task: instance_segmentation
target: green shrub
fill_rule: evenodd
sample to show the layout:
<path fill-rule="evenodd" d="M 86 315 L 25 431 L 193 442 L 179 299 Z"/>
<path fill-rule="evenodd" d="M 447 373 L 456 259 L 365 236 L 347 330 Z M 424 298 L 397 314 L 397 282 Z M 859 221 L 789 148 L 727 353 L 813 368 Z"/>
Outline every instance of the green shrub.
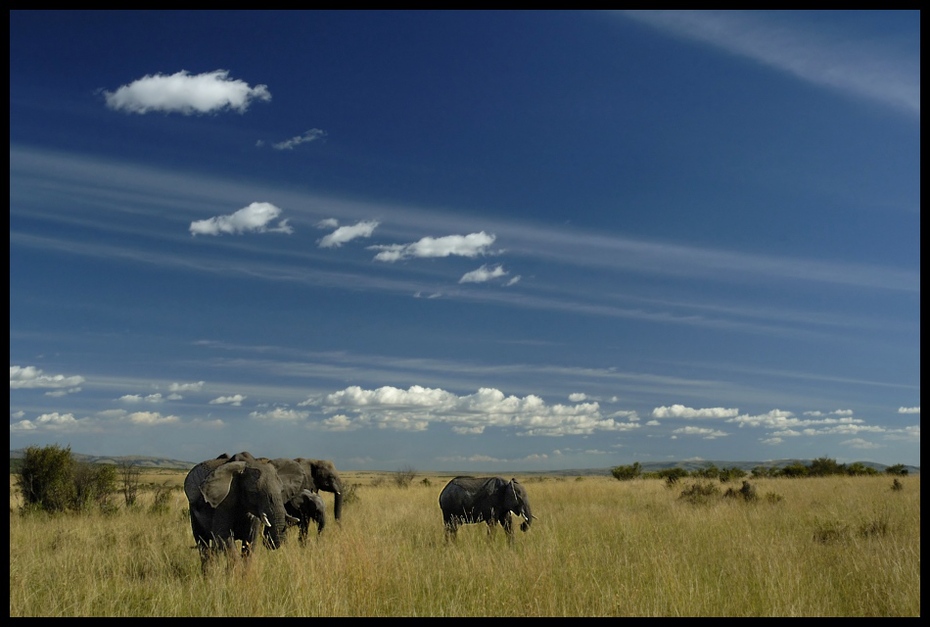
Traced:
<path fill-rule="evenodd" d="M 619 466 L 611 468 L 611 473 L 614 478 L 622 481 L 631 480 L 640 477 L 641 473 L 641 464 L 638 462 L 634 462 L 634 464 L 629 466 Z"/>
<path fill-rule="evenodd" d="M 26 508 L 35 508 L 51 512 L 63 511 L 72 508 L 76 501 L 77 492 L 74 481 L 74 461 L 69 447 L 63 448 L 56 445 L 43 447 L 30 446 L 26 450 L 17 480 L 17 486 L 21 492 Z"/>
<path fill-rule="evenodd" d="M 690 486 L 680 493 L 680 498 L 694 504 L 701 504 L 709 502 L 710 499 L 719 495 L 719 488 L 713 483 L 709 481 L 695 483 Z"/>

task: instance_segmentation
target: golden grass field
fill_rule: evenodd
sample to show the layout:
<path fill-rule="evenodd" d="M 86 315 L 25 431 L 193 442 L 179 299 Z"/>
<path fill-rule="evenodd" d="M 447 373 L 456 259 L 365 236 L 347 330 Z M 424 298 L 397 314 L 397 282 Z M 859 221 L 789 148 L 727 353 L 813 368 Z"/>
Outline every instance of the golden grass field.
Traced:
<path fill-rule="evenodd" d="M 721 496 L 730 484 L 716 483 L 721 493 L 697 504 L 680 496 L 689 486 L 707 481 L 685 478 L 673 487 L 656 478 L 621 482 L 609 477 L 523 477 L 537 521 L 509 547 L 502 529 L 489 536 L 485 524 L 463 527 L 455 544 L 445 542 L 437 495 L 450 476 L 419 474 L 407 489 L 393 484 L 392 473 L 342 473 L 344 484 L 353 486 L 339 526 L 330 519 L 323 534 L 301 547 L 292 528 L 288 543 L 275 552 L 260 548 L 248 562 L 216 560 L 204 574 L 191 535 L 181 471 L 150 471 L 142 482 L 174 486 L 167 513 L 151 513 L 144 492 L 141 506 L 111 514 L 21 515 L 19 497 L 11 477 L 10 616 L 847 616 L 920 616 L 920 477 L 900 477 L 901 489 L 893 490 L 891 476 L 750 480 L 759 497 L 754 501 Z M 331 509 L 333 496 L 322 493 Z"/>

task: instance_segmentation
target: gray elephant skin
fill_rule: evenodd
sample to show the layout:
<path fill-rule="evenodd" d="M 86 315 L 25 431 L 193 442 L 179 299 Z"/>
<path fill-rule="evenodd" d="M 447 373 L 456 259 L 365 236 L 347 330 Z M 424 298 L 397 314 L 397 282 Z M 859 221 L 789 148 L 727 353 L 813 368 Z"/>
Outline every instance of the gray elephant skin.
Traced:
<path fill-rule="evenodd" d="M 534 518 L 525 488 L 514 479 L 508 481 L 500 477 L 473 477 L 461 476 L 453 479 L 442 489 L 439 498 L 447 538 L 455 539 L 458 527 L 463 524 L 485 522 L 488 526 L 489 534 L 495 524 L 499 523 L 507 533 L 509 543 L 513 541 L 512 512 L 525 518 L 520 530 L 526 532 Z"/>
<path fill-rule="evenodd" d="M 325 505 L 323 499 L 316 493 L 304 489 L 300 494 L 285 503 L 285 508 L 288 514 L 298 520 L 299 532 L 299 540 L 302 544 L 306 542 L 309 532 L 309 528 L 311 521 L 316 524 L 318 536 L 322 532 L 325 526 Z"/>
<path fill-rule="evenodd" d="M 300 490 L 308 490 L 314 493 L 321 491 L 329 492 L 334 495 L 333 515 L 337 522 L 341 520 L 343 497 L 343 485 L 332 461 L 302 458 L 294 458 L 304 471 L 306 478 Z"/>
<path fill-rule="evenodd" d="M 232 550 L 236 540 L 242 541 L 242 553 L 247 556 L 264 531 L 269 547 L 275 549 L 285 541 L 288 518 L 284 504 L 299 494 L 304 480 L 304 473 L 296 463 L 281 472 L 273 464 L 258 460 L 248 453 L 244 452 L 230 457 L 226 453 L 214 459 L 201 462 L 190 471 L 185 479 L 184 487 L 189 503 L 192 532 L 203 561 L 207 560 L 212 550 Z"/>

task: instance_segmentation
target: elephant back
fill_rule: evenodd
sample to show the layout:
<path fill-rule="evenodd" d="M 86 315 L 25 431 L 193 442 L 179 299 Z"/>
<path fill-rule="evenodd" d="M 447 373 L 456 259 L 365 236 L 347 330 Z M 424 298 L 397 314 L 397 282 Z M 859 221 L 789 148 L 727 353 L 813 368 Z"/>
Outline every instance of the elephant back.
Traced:
<path fill-rule="evenodd" d="M 298 462 L 292 459 L 286 458 L 275 458 L 268 461 L 275 468 L 281 482 L 283 502 L 287 502 L 299 495 L 305 489 L 305 485 L 307 478 L 307 474 Z"/>

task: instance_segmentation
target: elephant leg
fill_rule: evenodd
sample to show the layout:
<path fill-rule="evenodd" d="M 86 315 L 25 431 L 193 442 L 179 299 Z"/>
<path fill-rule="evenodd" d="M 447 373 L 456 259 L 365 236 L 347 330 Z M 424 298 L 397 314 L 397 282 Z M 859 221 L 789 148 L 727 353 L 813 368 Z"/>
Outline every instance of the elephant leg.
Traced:
<path fill-rule="evenodd" d="M 453 517 L 448 517 L 444 522 L 445 533 L 445 537 L 447 542 L 451 541 L 455 541 L 457 538 L 457 526 L 458 528 L 457 520 Z"/>

